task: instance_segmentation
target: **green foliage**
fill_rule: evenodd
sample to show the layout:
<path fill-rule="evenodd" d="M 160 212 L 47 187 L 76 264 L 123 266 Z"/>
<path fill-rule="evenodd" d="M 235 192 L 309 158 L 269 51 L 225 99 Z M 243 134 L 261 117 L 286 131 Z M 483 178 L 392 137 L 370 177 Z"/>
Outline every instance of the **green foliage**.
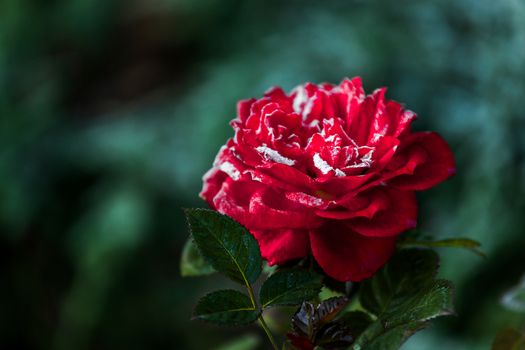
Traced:
<path fill-rule="evenodd" d="M 370 279 L 363 282 L 360 292 L 359 297 L 362 306 L 377 317 L 376 321 L 366 329 L 356 342 L 356 349 L 365 346 L 369 346 L 374 349 L 397 349 L 401 343 L 418 330 L 425 327 L 426 322 L 436 317 L 453 314 L 452 296 L 453 288 L 450 282 L 443 280 L 435 279 L 438 267 L 438 256 L 434 251 L 423 249 L 406 249 L 398 252 L 391 261 Z"/>
<path fill-rule="evenodd" d="M 395 255 L 388 264 L 379 271 L 370 279 L 363 282 L 360 292 L 360 301 L 362 306 L 366 309 L 379 317 L 389 319 L 399 314 L 404 314 L 409 311 L 413 303 L 413 298 L 417 297 L 422 291 L 426 291 L 432 287 L 437 272 L 438 264 L 438 256 L 433 250 L 417 249 L 402 250 Z"/>
<path fill-rule="evenodd" d="M 262 309 L 273 306 L 296 305 L 306 300 L 312 299 L 318 295 L 322 287 L 321 276 L 312 272 L 291 269 L 274 272 L 263 284 L 259 294 L 260 308 L 256 303 L 252 285 L 258 278 L 261 273 L 262 259 L 257 241 L 253 237 L 244 227 L 232 219 L 215 211 L 203 209 L 186 209 L 185 213 L 195 245 L 190 240 L 186 245 L 181 261 L 181 272 L 187 275 L 192 274 L 197 275 L 209 273 L 210 268 L 205 261 L 209 262 L 212 268 L 224 274 L 233 280 L 245 285 L 249 296 L 234 290 L 224 290 L 212 292 L 201 299 L 194 310 L 194 318 L 218 324 L 231 325 L 247 324 L 259 319 L 261 325 L 265 331 L 274 349 L 277 349 L 277 345 L 262 316 Z M 349 336 L 343 329 L 337 329 L 332 327 L 324 338 L 329 337 L 328 343 L 334 339 L 344 342 Z M 334 300 L 326 302 L 326 306 L 320 311 L 329 316 L 336 306 Z"/>
<path fill-rule="evenodd" d="M 248 324 L 256 320 L 259 316 L 260 312 L 252 302 L 248 296 L 240 292 L 233 290 L 221 290 L 210 293 L 200 299 L 194 310 L 194 318 L 222 325 L 232 326 L 242 324 Z"/>
<path fill-rule="evenodd" d="M 427 325 L 429 320 L 438 316 L 451 314 L 452 310 L 451 297 L 451 287 L 449 282 L 435 279 L 437 268 L 437 257 L 433 251 L 407 250 L 399 252 L 383 269 L 370 279 L 364 282 L 360 293 L 361 305 L 375 316 L 373 319 L 369 313 L 362 311 L 343 312 L 348 300 L 344 297 L 330 298 L 316 306 L 306 301 L 292 318 L 292 332 L 289 337 L 293 344 L 308 344 L 328 349 L 346 347 L 352 345 L 352 349 L 383 350 L 394 350 L 399 348 L 407 338 Z M 417 269 L 406 269 L 412 263 Z"/>
<path fill-rule="evenodd" d="M 370 340 L 363 349 L 366 350 L 398 350 L 406 340 L 418 331 L 426 327 L 427 323 L 423 322 L 410 322 L 412 323 L 405 324 L 390 328 L 384 330 L 377 322 L 371 330 L 378 333 L 378 335 Z"/>
<path fill-rule="evenodd" d="M 223 290 L 210 293 L 200 300 L 194 310 L 194 318 L 218 324 L 231 326 L 251 323 L 261 316 L 262 309 L 274 306 L 302 305 L 292 318 L 292 331 L 289 335 L 292 344 L 303 346 L 316 346 L 326 349 L 334 349 L 353 345 L 354 349 L 398 349 L 407 338 L 427 325 L 428 321 L 439 316 L 453 314 L 451 282 L 436 279 L 439 262 L 438 254 L 428 249 L 402 249 L 379 271 L 371 278 L 362 283 L 359 298 L 361 305 L 367 312 L 361 311 L 343 312 L 349 300 L 344 296 L 329 298 L 316 305 L 307 301 L 318 296 L 323 285 L 321 275 L 301 269 L 286 269 L 275 272 L 263 283 L 259 295 L 260 307 L 256 305 L 252 285 L 261 272 L 261 256 L 257 242 L 245 228 L 230 218 L 214 211 L 202 209 L 187 209 L 185 212 L 196 247 L 188 242 L 182 258 L 182 269 L 197 274 L 210 273 L 211 269 L 202 259 L 206 259 L 214 268 L 237 282 L 243 283 L 247 288 L 249 296 L 234 290 Z M 261 317 L 261 322 L 274 345 L 275 343 Z M 374 315 L 374 320 L 367 311 Z"/>
<path fill-rule="evenodd" d="M 486 259 L 486 256 L 484 252 L 480 250 L 481 244 L 474 240 L 467 238 L 459 238 L 436 240 L 422 240 L 415 237 L 406 237 L 398 242 L 398 246 L 410 248 L 411 247 L 441 248 L 457 248 L 466 249 Z"/>
<path fill-rule="evenodd" d="M 242 284 L 249 284 L 255 282 L 261 273 L 262 260 L 258 244 L 254 237 L 241 225 L 232 219 L 215 211 L 204 209 L 186 209 L 185 212 L 191 233 L 199 249 L 203 256 L 216 270 L 221 272 L 233 280 Z"/>
<path fill-rule="evenodd" d="M 274 306 L 297 305 L 306 300 L 310 300 L 318 295 L 322 287 L 321 280 L 321 276 L 315 273 L 302 270 L 280 270 L 268 278 L 261 287 L 260 294 L 260 303 L 263 308 Z"/>
<path fill-rule="evenodd" d="M 216 271 L 204 258 L 203 258 L 195 244 L 192 239 L 188 239 L 185 244 L 182 254 L 181 258 L 180 269 L 181 274 L 183 277 L 208 275 Z"/>

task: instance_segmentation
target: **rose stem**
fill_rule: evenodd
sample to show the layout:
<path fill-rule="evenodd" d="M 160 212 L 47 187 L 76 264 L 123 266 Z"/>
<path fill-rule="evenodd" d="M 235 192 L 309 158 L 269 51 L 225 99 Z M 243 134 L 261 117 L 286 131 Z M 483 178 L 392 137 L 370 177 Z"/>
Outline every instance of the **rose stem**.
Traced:
<path fill-rule="evenodd" d="M 267 325 L 262 315 L 262 313 L 259 317 L 259 322 L 261 326 L 265 332 L 272 345 L 275 350 L 279 350 L 279 349 L 274 339 L 272 334 Z"/>
<path fill-rule="evenodd" d="M 258 318 L 259 322 L 261 326 L 265 332 L 274 350 L 279 350 L 279 348 L 277 345 L 273 336 L 264 319 L 261 310 L 261 313 Z M 250 298 L 254 308 L 256 307 L 256 303 L 252 287 L 249 283 L 246 283 L 246 285 L 248 292 Z"/>

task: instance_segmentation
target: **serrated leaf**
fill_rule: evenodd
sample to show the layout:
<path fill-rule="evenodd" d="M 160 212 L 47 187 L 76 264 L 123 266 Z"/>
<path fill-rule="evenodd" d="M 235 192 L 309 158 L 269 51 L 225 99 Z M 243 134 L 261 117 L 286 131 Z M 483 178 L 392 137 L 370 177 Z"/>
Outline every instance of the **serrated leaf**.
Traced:
<path fill-rule="evenodd" d="M 215 269 L 203 258 L 194 242 L 190 237 L 185 244 L 181 257 L 180 269 L 182 277 L 199 276 L 208 275 L 215 272 Z"/>
<path fill-rule="evenodd" d="M 377 316 L 377 320 L 364 331 L 355 343 L 354 348 L 359 349 L 396 349 L 410 336 L 417 331 L 425 327 L 428 321 L 439 316 L 454 314 L 452 300 L 453 288 L 450 281 L 435 279 L 438 267 L 438 257 L 436 253 L 427 249 L 406 249 L 399 252 L 392 258 L 390 262 L 371 278 L 362 283 L 359 298 L 362 306 Z"/>
<path fill-rule="evenodd" d="M 261 272 L 261 268 L 262 260 L 258 244 L 254 237 L 241 225 L 232 219 L 215 211 L 204 209 L 186 209 L 185 212 L 190 228 L 193 237 L 203 257 L 218 271 L 223 273 L 235 281 L 247 285 L 256 281 Z"/>
<path fill-rule="evenodd" d="M 294 269 L 288 270 L 281 270 L 275 273 L 266 280 L 262 286 L 260 292 L 260 302 L 263 308 L 274 306 L 298 305 L 305 301 L 310 300 L 318 295 L 322 287 L 321 280 L 321 276 L 315 273 L 303 270 Z"/>
<path fill-rule="evenodd" d="M 413 297 L 422 291 L 426 291 L 432 284 L 436 275 L 438 266 L 438 256 L 434 251 L 425 249 L 409 249 L 402 250 L 391 259 L 390 262 L 379 271 L 370 279 L 364 281 L 361 286 L 359 298 L 362 306 L 372 313 L 380 317 L 386 313 L 387 314 L 397 311 L 398 307 L 409 301 Z"/>
<path fill-rule="evenodd" d="M 248 296 L 236 290 L 220 290 L 208 294 L 200 299 L 194 310 L 194 319 L 197 319 L 223 325 L 231 325 L 248 324 L 256 320 L 261 313 L 253 304 Z"/>
<path fill-rule="evenodd" d="M 371 279 L 364 282 L 361 288 L 360 300 L 363 307 L 377 316 L 386 325 L 394 325 L 416 321 L 424 321 L 439 316 L 453 314 L 452 297 L 453 289 L 451 283 L 447 281 L 434 279 L 438 266 L 438 258 L 436 253 L 430 250 L 414 250 L 400 251 L 384 268 Z"/>
<path fill-rule="evenodd" d="M 414 322 L 398 326 L 381 331 L 378 336 L 373 337 L 363 346 L 360 344 L 361 340 L 356 341 L 352 349 L 369 350 L 398 350 L 404 342 L 415 333 L 423 329 L 428 325 L 424 322 Z M 379 324 L 377 324 L 378 327 L 383 327 Z"/>
<path fill-rule="evenodd" d="M 427 321 L 436 317 L 454 314 L 453 301 L 453 287 L 451 282 L 446 280 L 435 280 L 427 290 L 423 290 L 409 299 L 397 305 L 392 305 L 389 313 L 385 313 L 382 317 L 383 321 L 393 324 L 397 324 L 415 321 Z"/>
<path fill-rule="evenodd" d="M 525 349 L 525 333 L 519 331 L 511 328 L 507 328 L 500 331 L 497 335 L 493 342 L 491 349 L 494 350 L 521 350 Z"/>

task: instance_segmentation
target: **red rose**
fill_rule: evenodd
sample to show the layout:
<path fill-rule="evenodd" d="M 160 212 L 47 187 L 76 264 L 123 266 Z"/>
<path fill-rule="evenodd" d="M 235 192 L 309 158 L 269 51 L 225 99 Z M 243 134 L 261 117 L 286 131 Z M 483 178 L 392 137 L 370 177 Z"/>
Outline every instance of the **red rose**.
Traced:
<path fill-rule="evenodd" d="M 414 191 L 427 189 L 443 181 L 456 171 L 451 149 L 440 136 L 432 132 L 412 132 L 410 126 L 416 115 L 393 101 L 385 99 L 385 87 L 365 96 L 360 78 L 345 80 L 339 85 L 308 83 L 296 88 L 288 95 L 280 88 L 272 88 L 260 100 L 252 99 L 239 102 L 237 116 L 231 123 L 236 135 L 218 152 L 213 168 L 204 176 L 204 186 L 201 195 L 212 208 L 235 219 L 247 227 L 259 242 L 263 257 L 272 265 L 312 254 L 323 270 L 335 279 L 343 281 L 358 281 L 369 277 L 388 260 L 394 250 L 396 238 L 400 233 L 416 226 L 417 205 Z"/>

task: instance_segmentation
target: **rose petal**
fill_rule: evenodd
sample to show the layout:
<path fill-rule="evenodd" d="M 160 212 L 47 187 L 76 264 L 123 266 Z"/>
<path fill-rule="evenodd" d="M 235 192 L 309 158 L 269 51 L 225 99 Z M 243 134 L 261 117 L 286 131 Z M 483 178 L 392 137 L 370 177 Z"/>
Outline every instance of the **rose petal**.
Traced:
<path fill-rule="evenodd" d="M 231 217 L 251 230 L 284 229 L 306 229 L 318 227 L 322 224 L 322 219 L 313 214 L 313 209 L 295 202 L 288 200 L 284 194 L 270 189 L 261 183 L 253 181 L 233 181 L 231 178 L 224 181 L 220 190 L 213 199 L 212 204 L 218 211 Z"/>
<path fill-rule="evenodd" d="M 382 187 L 384 193 L 388 199 L 388 203 L 381 202 L 382 210 L 378 210 L 373 217 L 369 218 L 358 217 L 347 221 L 348 226 L 360 234 L 371 237 L 381 237 L 397 235 L 407 230 L 415 227 L 417 222 L 417 202 L 414 192 L 410 191 L 402 191 L 386 187 Z M 381 197 L 381 201 L 385 200 L 385 197 Z"/>
<path fill-rule="evenodd" d="M 342 224 L 332 223 L 315 230 L 310 231 L 310 239 L 312 252 L 314 257 L 326 274 L 337 280 L 342 281 L 352 281 L 357 282 L 372 276 L 392 255 L 395 247 L 396 237 L 378 238 L 371 238 L 360 235 Z"/>
<path fill-rule="evenodd" d="M 309 254 L 309 241 L 308 232 L 304 230 L 283 229 L 285 230 L 252 231 L 252 233 L 257 240 L 259 244 L 263 258 L 267 260 L 270 265 L 281 264 L 287 261 L 305 257 Z"/>
<path fill-rule="evenodd" d="M 371 171 L 379 171 L 388 165 L 393 156 L 394 156 L 400 142 L 397 138 L 392 137 L 388 136 L 382 136 L 374 150 L 373 157 L 373 161 Z"/>
<path fill-rule="evenodd" d="M 371 219 L 381 210 L 390 210 L 389 206 L 391 205 L 391 199 L 388 193 L 381 188 L 374 188 L 365 192 L 360 193 L 352 197 L 344 197 L 343 199 L 334 201 L 339 206 L 338 210 L 324 211 L 319 210 L 315 212 L 319 217 L 341 220 L 360 217 Z"/>
<path fill-rule="evenodd" d="M 388 101 L 386 107 L 388 115 L 391 115 L 396 122 L 395 124 L 391 126 L 391 130 L 389 134 L 395 137 L 399 136 L 406 132 L 409 132 L 411 123 L 417 118 L 416 114 L 409 110 L 405 110 L 400 104 L 394 101 Z"/>
<path fill-rule="evenodd" d="M 360 111 L 360 106 L 362 102 L 365 97 L 365 94 L 362 86 L 362 82 L 360 77 L 356 77 L 352 79 L 344 79 L 340 85 L 340 89 L 342 93 L 338 99 L 341 104 L 339 108 L 345 112 L 344 118 L 346 122 L 347 132 L 349 132 L 349 127 L 352 123 L 358 116 Z"/>
<path fill-rule="evenodd" d="M 254 193 L 250 200 L 249 209 L 250 214 L 248 227 L 255 230 L 276 229 L 306 229 L 318 227 L 322 224 L 322 219 L 314 215 L 312 209 L 287 199 L 283 193 L 280 193 L 267 189 L 263 191 Z"/>
<path fill-rule="evenodd" d="M 412 151 L 416 148 L 425 154 L 425 157 L 419 157 L 418 161 L 408 162 L 405 166 L 413 169 L 409 169 L 409 174 L 397 176 L 389 180 L 388 184 L 404 190 L 426 190 L 438 184 L 454 174 L 456 170 L 454 158 L 451 149 L 443 138 L 434 132 L 418 132 L 409 136 L 405 142 L 409 144 L 403 148 L 402 154 L 406 154 Z"/>
<path fill-rule="evenodd" d="M 330 205 L 330 201 L 319 197 L 310 195 L 303 192 L 285 192 L 286 198 L 291 201 L 296 203 L 310 208 L 325 209 Z"/>
<path fill-rule="evenodd" d="M 295 190 L 305 192 L 310 192 L 311 189 L 315 187 L 313 179 L 300 170 L 290 166 L 284 164 L 278 163 L 265 164 L 267 165 L 257 167 L 258 171 L 272 177 L 277 181 L 283 184 L 287 189 L 291 190 Z"/>
<path fill-rule="evenodd" d="M 223 183 L 220 190 L 213 198 L 213 207 L 221 213 L 229 216 L 249 228 L 251 216 L 249 213 L 249 207 L 251 199 L 254 194 L 263 190 L 262 184 L 252 181 L 234 181 L 230 178 L 227 178 Z"/>
<path fill-rule="evenodd" d="M 366 96 L 360 107 L 359 115 L 353 119 L 351 124 L 349 126 L 349 134 L 358 145 L 366 145 L 373 128 L 374 121 L 378 122 L 377 127 L 383 127 L 387 126 L 382 116 L 384 116 L 384 96 L 386 92 L 386 88 L 376 89 L 371 95 Z"/>
<path fill-rule="evenodd" d="M 213 202 L 213 199 L 220 190 L 223 183 L 228 176 L 225 172 L 221 171 L 217 168 L 214 167 L 207 172 L 203 177 L 203 187 L 199 195 L 202 198 L 207 202 L 212 209 L 216 209 L 216 208 Z"/>
<path fill-rule="evenodd" d="M 284 112 L 289 113 L 293 112 L 292 106 L 291 104 L 291 100 L 286 94 L 282 88 L 278 87 L 273 87 L 266 91 L 264 95 L 264 96 L 270 100 L 274 102 L 277 102 L 279 106 Z"/>
<path fill-rule="evenodd" d="M 340 198 L 343 196 L 354 196 L 356 192 L 360 191 L 360 188 L 369 182 L 372 181 L 378 177 L 378 175 L 373 173 L 367 173 L 369 174 L 340 177 L 322 178 L 316 180 L 316 188 L 331 195 L 335 198 Z"/>
<path fill-rule="evenodd" d="M 242 100 L 237 103 L 237 115 L 239 119 L 242 123 L 246 122 L 246 119 L 249 117 L 252 104 L 257 100 L 253 98 L 250 99 Z"/>

